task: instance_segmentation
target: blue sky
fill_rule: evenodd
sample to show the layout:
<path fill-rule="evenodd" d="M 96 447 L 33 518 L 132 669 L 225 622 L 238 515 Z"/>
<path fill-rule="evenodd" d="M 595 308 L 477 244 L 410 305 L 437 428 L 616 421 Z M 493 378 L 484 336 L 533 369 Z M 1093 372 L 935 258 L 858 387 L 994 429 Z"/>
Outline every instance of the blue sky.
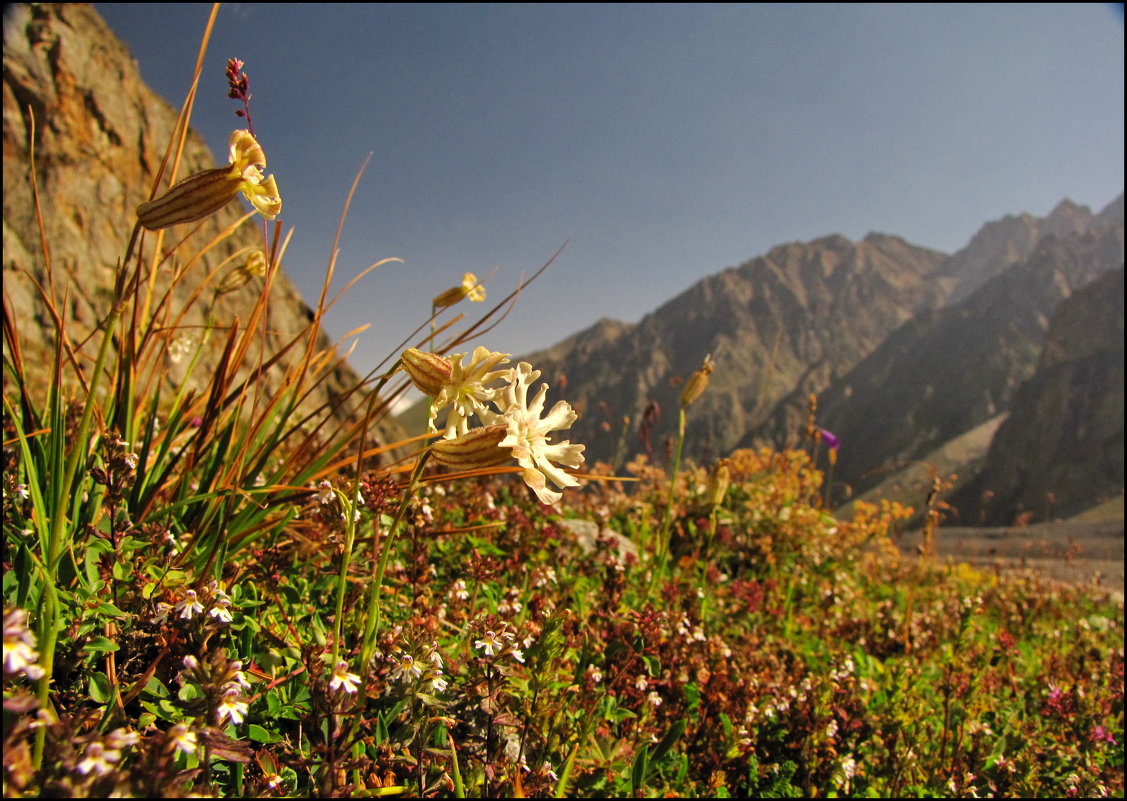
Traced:
<path fill-rule="evenodd" d="M 335 337 L 368 323 L 352 361 L 364 373 L 429 315 L 430 299 L 470 270 L 482 276 L 500 267 L 487 288 L 497 299 L 568 242 L 558 261 L 521 297 L 510 317 L 478 344 L 517 355 L 548 346 L 605 316 L 635 322 L 700 279 L 780 245 L 837 232 L 855 240 L 874 230 L 951 253 L 964 245 L 985 221 L 1025 211 L 1044 216 L 1064 197 L 1099 210 L 1124 190 L 1124 37 L 1121 5 L 896 6 L 724 5 L 320 5 L 232 3 L 220 8 L 192 120 L 218 155 L 238 121 L 222 75 L 226 58 L 241 57 L 251 81 L 253 121 L 285 200 L 281 219 L 297 231 L 284 266 L 308 301 L 315 303 L 348 187 L 369 152 L 373 154 L 346 220 L 334 288 L 385 256 L 404 259 L 367 276 L 330 314 L 327 327 Z M 96 4 L 99 11 L 133 52 L 145 80 L 177 107 L 186 95 L 209 4 Z"/>

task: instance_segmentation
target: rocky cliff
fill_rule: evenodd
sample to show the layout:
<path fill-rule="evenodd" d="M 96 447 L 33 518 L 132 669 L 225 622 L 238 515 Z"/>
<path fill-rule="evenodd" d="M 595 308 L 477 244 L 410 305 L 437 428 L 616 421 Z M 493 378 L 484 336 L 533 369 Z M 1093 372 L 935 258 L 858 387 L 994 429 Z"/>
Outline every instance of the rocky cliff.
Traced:
<path fill-rule="evenodd" d="M 1009 525 L 1027 515 L 1037 520 L 1069 516 L 1124 492 L 1124 271 L 1122 265 L 1080 289 L 1058 305 L 1050 321 L 1043 348 L 1033 375 L 1015 391 L 1009 416 L 996 433 L 980 473 L 950 500 L 957 508 L 976 510 L 969 523 Z"/>
<path fill-rule="evenodd" d="M 107 312 L 113 285 L 134 221 L 136 205 L 148 199 L 177 120 L 177 112 L 143 83 L 128 50 L 113 34 L 91 6 L 83 4 L 5 5 L 4 18 L 4 133 L 3 264 L 6 307 L 15 319 L 29 370 L 50 362 L 51 322 L 35 283 L 51 287 L 63 304 L 68 334 L 79 343 Z M 206 275 L 229 259 L 263 247 L 261 222 L 254 218 L 213 249 L 203 247 L 244 213 L 239 200 L 195 225 L 175 227 L 163 240 L 166 250 L 186 235 L 188 239 L 153 277 L 154 297 L 172 285 L 171 276 L 178 271 L 191 271 L 172 289 L 171 306 L 181 309 Z M 202 333 L 206 326 L 226 326 L 245 318 L 262 286 L 258 278 L 244 287 L 222 295 L 206 294 L 178 324 L 178 331 Z M 284 275 L 277 276 L 268 307 L 266 352 L 273 353 L 309 324 L 313 314 Z M 361 395 L 349 393 L 360 378 L 342 363 L 319 385 L 307 405 L 336 401 L 338 419 L 354 419 L 361 407 Z M 190 131 L 182 157 L 180 177 L 218 164 L 201 137 Z M 44 232 L 40 238 L 32 189 L 32 147 Z M 145 253 L 150 255 L 158 237 L 149 233 L 144 240 Z M 183 255 L 207 250 L 197 262 L 182 264 Z M 266 386 L 277 380 L 285 361 L 271 370 Z M 220 355 L 213 349 L 204 352 L 204 368 Z M 317 347 L 328 352 L 333 346 L 322 334 Z"/>
<path fill-rule="evenodd" d="M 888 468 L 925 457 L 931 450 L 1012 408 L 1017 388 L 1032 376 L 1040 358 L 1049 319 L 1057 305 L 1074 291 L 1123 264 L 1123 226 L 1121 221 L 1109 226 L 1097 225 L 1083 232 L 1043 237 L 1030 255 L 989 280 L 964 301 L 920 315 L 890 335 L 880 347 L 819 397 L 819 419 L 846 443 L 839 456 L 837 475 L 855 491 L 862 491 L 879 481 Z"/>
<path fill-rule="evenodd" d="M 690 376 L 709 353 L 715 365 L 707 392 L 693 404 L 686 434 L 691 444 L 686 453 L 696 459 L 728 451 L 779 407 L 790 411 L 778 421 L 777 432 L 781 437 L 803 413 L 806 394 L 820 391 L 853 367 L 904 322 L 942 299 L 927 278 L 945 262 L 944 254 L 911 245 L 896 237 L 873 234 L 856 243 L 840 236 L 779 246 L 763 256 L 706 278 L 635 325 L 604 322 L 544 352 L 527 357 L 550 379 L 567 378 L 567 397 L 584 412 L 576 424 L 574 439 L 587 443 L 589 458 L 612 460 L 621 439 L 628 454 L 647 447 L 637 431 L 647 408 L 661 410 L 647 432 L 649 446 L 659 450 L 676 429 L 681 382 Z"/>

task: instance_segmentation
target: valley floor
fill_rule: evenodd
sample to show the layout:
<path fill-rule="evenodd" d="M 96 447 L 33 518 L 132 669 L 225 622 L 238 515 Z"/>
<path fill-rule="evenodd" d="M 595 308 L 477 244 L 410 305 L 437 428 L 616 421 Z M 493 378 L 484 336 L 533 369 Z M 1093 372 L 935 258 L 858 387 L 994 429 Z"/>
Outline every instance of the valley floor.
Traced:
<path fill-rule="evenodd" d="M 1080 584 L 1091 583 L 1123 596 L 1124 588 L 1124 520 L 1091 522 L 1063 521 L 1016 527 L 981 528 L 969 527 L 940 527 L 936 537 L 937 555 L 940 559 L 966 562 L 974 566 L 992 568 L 1001 571 L 1034 570 L 1056 580 Z M 905 555 L 916 555 L 922 539 L 920 530 L 903 533 L 897 543 Z"/>

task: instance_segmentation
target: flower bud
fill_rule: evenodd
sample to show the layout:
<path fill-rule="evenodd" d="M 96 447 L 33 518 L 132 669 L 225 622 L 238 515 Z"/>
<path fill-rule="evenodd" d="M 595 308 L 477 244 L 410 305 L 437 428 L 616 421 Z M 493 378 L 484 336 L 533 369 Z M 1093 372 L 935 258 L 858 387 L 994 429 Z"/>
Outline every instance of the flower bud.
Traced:
<path fill-rule="evenodd" d="M 729 459 L 720 459 L 710 472 L 707 488 L 707 496 L 709 505 L 714 507 L 722 505 L 730 484 Z"/>
<path fill-rule="evenodd" d="M 683 407 L 688 406 L 700 396 L 707 386 L 709 376 L 714 368 L 709 354 L 704 360 L 701 367 L 690 377 L 681 395 L 680 402 Z"/>
<path fill-rule="evenodd" d="M 499 447 L 499 443 L 507 436 L 508 426 L 499 424 L 471 430 L 467 433 L 454 439 L 442 439 L 431 445 L 431 456 L 437 463 L 450 467 L 465 469 L 483 468 L 497 466 L 509 461 L 513 458 L 511 449 Z"/>
<path fill-rule="evenodd" d="M 255 250 L 249 255 L 244 263 L 231 269 L 216 290 L 218 294 L 224 294 L 240 288 L 246 284 L 254 277 L 261 277 L 265 275 L 266 261 L 264 253 L 260 250 Z"/>
<path fill-rule="evenodd" d="M 443 387 L 450 382 L 453 371 L 453 366 L 449 360 L 435 353 L 424 352 L 411 347 L 402 354 L 401 361 L 403 368 L 407 373 L 416 387 L 425 394 L 432 397 L 437 396 Z"/>

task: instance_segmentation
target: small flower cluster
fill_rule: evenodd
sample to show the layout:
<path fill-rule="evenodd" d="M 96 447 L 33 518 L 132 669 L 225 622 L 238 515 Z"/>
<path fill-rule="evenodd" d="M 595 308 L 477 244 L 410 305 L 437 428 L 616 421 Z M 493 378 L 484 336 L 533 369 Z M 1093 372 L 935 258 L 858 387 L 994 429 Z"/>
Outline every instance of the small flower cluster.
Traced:
<path fill-rule="evenodd" d="M 3 624 L 3 654 L 5 675 L 23 675 L 35 681 L 43 676 L 43 669 L 38 665 L 39 657 L 36 636 L 28 629 L 27 622 L 28 613 L 25 609 L 13 608 L 5 610 Z"/>
<path fill-rule="evenodd" d="M 443 674 L 444 663 L 438 649 L 437 643 L 432 641 L 429 644 L 412 649 L 414 653 L 402 649 L 391 659 L 393 666 L 388 678 L 392 681 L 417 686 L 428 686 L 430 692 L 436 693 L 445 691 L 448 686 L 448 681 Z"/>
<path fill-rule="evenodd" d="M 507 625 L 503 624 L 498 630 L 488 629 L 483 631 L 482 638 L 474 641 L 473 648 L 482 651 L 484 656 L 488 658 L 509 656 L 521 663 L 525 662 L 523 651 L 516 647 L 516 636 L 514 632 L 507 630 Z"/>
<path fill-rule="evenodd" d="M 339 491 L 327 480 L 323 480 L 318 484 L 316 498 L 321 512 L 331 517 L 335 516 L 342 522 L 347 523 L 348 519 L 345 509 L 352 508 L 352 514 L 353 522 L 360 522 L 360 508 L 365 506 L 365 500 L 363 494 L 357 489 L 356 505 L 353 509 L 351 496 L 347 490 L 343 492 Z"/>
<path fill-rule="evenodd" d="M 477 347 L 466 363 L 466 354 L 453 354 L 449 358 L 413 349 L 404 351 L 402 365 L 417 388 L 432 398 L 428 423 L 432 431 L 438 431 L 435 422 L 439 411 L 449 406 L 442 439 L 431 447 L 432 459 L 447 466 L 465 469 L 492 468 L 515 458 L 522 469 L 524 480 L 544 505 L 560 501 L 563 494 L 547 486 L 549 480 L 558 488 L 578 486 L 579 482 L 558 465 L 577 469 L 583 462 L 584 445 L 549 441 L 551 432 L 569 428 L 578 416 L 567 401 L 559 401 L 544 415 L 548 385 L 543 383 L 530 401 L 528 395 L 530 386 L 541 374 L 524 361 L 512 368 L 502 368 L 508 361 L 507 355 Z M 469 421 L 475 415 L 482 427 L 471 429 Z"/>
<path fill-rule="evenodd" d="M 183 670 L 177 678 L 182 686 L 190 684 L 198 686 L 215 703 L 215 716 L 220 725 L 226 720 L 235 725 L 241 724 L 245 719 L 249 706 L 245 698 L 245 691 L 251 689 L 240 660 L 227 660 L 225 649 L 217 649 L 203 662 L 190 654 L 183 659 Z"/>
<path fill-rule="evenodd" d="M 112 504 L 120 502 L 135 480 L 135 472 L 139 462 L 139 455 L 131 450 L 131 444 L 114 435 L 105 441 L 104 468 L 93 466 L 89 471 L 94 483 L 106 487 L 106 502 Z"/>
<path fill-rule="evenodd" d="M 122 728 L 118 728 L 108 734 L 104 740 L 96 739 L 87 744 L 84 754 L 84 758 L 77 764 L 76 769 L 82 775 L 90 775 L 103 776 L 113 771 L 122 757 L 122 750 L 128 747 L 136 745 L 140 740 L 140 736 L 136 731 L 132 731 Z"/>
<path fill-rule="evenodd" d="M 157 602 L 157 612 L 152 622 L 159 624 L 165 621 L 169 613 L 175 611 L 180 619 L 189 620 L 206 612 L 209 617 L 222 624 L 232 623 L 234 613 L 237 609 L 230 598 L 213 579 L 198 592 L 192 588 L 185 589 L 182 597 L 173 605 L 166 602 Z"/>

